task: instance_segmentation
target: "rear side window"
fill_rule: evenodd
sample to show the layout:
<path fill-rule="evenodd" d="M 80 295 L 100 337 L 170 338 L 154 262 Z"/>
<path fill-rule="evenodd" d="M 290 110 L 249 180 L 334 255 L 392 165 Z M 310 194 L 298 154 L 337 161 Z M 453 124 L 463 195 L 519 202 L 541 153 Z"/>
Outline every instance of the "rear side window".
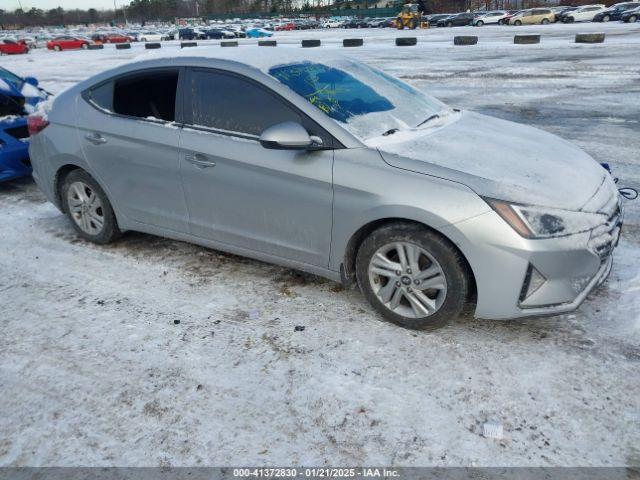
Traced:
<path fill-rule="evenodd" d="M 109 111 L 113 111 L 113 82 L 108 82 L 90 90 L 89 95 L 89 100 L 97 106 L 102 109 Z"/>
<path fill-rule="evenodd" d="M 136 117 L 169 121 L 175 121 L 176 94 L 178 81 L 178 70 L 173 71 L 155 71 L 140 75 L 115 80 L 113 87 L 113 113 Z"/>
<path fill-rule="evenodd" d="M 249 80 L 238 76 L 215 71 L 192 70 L 189 90 L 190 94 L 190 102 L 186 110 L 192 114 L 191 123 L 196 126 L 204 126 L 232 133 L 237 133 L 258 136 L 269 127 L 287 121 L 302 122 L 301 115 L 290 107 L 282 100 L 262 87 Z"/>
<path fill-rule="evenodd" d="M 119 78 L 96 86 L 83 94 L 84 98 L 97 107 L 106 111 L 123 115 L 148 119 L 157 119 L 167 121 L 175 121 L 175 109 L 178 78 L 178 70 L 156 71 Z"/>

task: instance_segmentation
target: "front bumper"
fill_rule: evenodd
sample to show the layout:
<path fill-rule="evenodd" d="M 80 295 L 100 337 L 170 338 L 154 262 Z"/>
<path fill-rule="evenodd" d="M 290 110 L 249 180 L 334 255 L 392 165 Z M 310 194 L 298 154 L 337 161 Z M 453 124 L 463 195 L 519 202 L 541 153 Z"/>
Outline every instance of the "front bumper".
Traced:
<path fill-rule="evenodd" d="M 467 259 L 474 274 L 477 290 L 476 318 L 504 319 L 567 313 L 578 308 L 592 290 L 604 282 L 611 271 L 613 260 L 613 253 L 618 241 L 623 219 L 622 211 L 618 207 L 606 223 L 591 231 L 564 237 L 532 240 L 520 237 L 494 212 L 489 212 L 460 223 L 449 226 L 443 231 L 460 249 Z M 541 275 L 543 281 L 532 291 L 526 291 L 532 268 Z"/>

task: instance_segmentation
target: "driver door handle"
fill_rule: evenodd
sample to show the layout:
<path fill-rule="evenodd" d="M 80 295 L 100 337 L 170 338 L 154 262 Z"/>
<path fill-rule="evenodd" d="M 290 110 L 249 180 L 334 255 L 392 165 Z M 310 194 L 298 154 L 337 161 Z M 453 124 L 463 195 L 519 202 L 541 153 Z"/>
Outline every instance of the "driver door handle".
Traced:
<path fill-rule="evenodd" d="M 105 138 L 100 134 L 96 132 L 92 133 L 87 133 L 84 138 L 95 145 L 98 145 L 107 143 L 107 139 Z"/>
<path fill-rule="evenodd" d="M 215 167 L 216 163 L 208 158 L 204 155 L 197 153 L 186 153 L 185 156 L 185 160 L 192 164 L 198 168 L 202 169 Z"/>

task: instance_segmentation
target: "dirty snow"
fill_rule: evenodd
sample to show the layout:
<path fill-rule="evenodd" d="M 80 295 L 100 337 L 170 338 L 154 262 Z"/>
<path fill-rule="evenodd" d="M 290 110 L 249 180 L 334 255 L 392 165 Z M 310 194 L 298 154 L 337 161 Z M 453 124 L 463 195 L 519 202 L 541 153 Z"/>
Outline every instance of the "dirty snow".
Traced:
<path fill-rule="evenodd" d="M 627 202 L 627 221 L 609 280 L 573 315 L 502 322 L 463 319 L 436 333 L 409 332 L 381 321 L 358 292 L 312 276 L 178 242 L 132 233 L 113 245 L 102 248 L 79 240 L 64 217 L 46 201 L 30 180 L 0 184 L 0 326 L 0 465 L 251 465 L 255 464 L 532 465 L 637 465 L 640 461 L 640 206 Z M 639 186 L 640 65 L 637 61 L 640 25 L 590 24 L 518 28 L 517 33 L 543 32 L 541 45 L 516 46 L 509 43 L 517 29 L 504 27 L 463 28 L 419 32 L 419 47 L 391 48 L 394 31 L 285 32 L 274 37 L 280 42 L 295 44 L 302 38 L 322 38 L 324 44 L 366 35 L 366 46 L 344 51 L 406 80 L 451 105 L 533 125 L 572 141 L 600 161 L 608 161 L 622 184 Z M 28 55 L 2 58 L 2 65 L 20 74 L 37 76 L 45 89 L 56 92 L 127 58 L 145 54 L 139 44 L 130 49 L 54 53 L 36 49 Z M 573 45 L 571 36 L 578 31 L 606 31 L 609 37 L 603 45 Z M 451 35 L 472 32 L 481 36 L 477 47 L 452 47 Z"/>

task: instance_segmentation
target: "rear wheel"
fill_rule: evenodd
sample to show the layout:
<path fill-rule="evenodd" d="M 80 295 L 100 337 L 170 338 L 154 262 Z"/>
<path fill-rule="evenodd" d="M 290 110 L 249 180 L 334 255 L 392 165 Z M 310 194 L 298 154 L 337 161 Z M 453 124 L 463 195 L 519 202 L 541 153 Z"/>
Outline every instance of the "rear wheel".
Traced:
<path fill-rule="evenodd" d="M 482 20 L 478 20 L 476 23 L 476 26 L 480 27 L 484 25 L 484 22 Z"/>
<path fill-rule="evenodd" d="M 522 25 L 522 21 L 518 20 L 517 19 L 514 23 L 515 26 L 520 26 Z"/>
<path fill-rule="evenodd" d="M 608 22 L 610 21 L 610 17 L 609 15 L 605 15 L 602 19 L 603 22 Z"/>
<path fill-rule="evenodd" d="M 549 19 L 545 18 L 543 19 L 542 19 L 541 23 L 542 25 L 546 25 L 549 24 Z"/>
<path fill-rule="evenodd" d="M 54 51 L 58 52 L 61 51 L 61 47 L 59 45 L 55 45 L 54 47 Z"/>
<path fill-rule="evenodd" d="M 637 17 L 634 15 L 633 15 L 629 17 L 628 20 L 629 23 L 635 23 L 637 21 Z"/>
<path fill-rule="evenodd" d="M 88 50 L 88 45 L 87 43 L 83 43 L 81 46 L 81 48 L 86 50 L 87 48 Z"/>
<path fill-rule="evenodd" d="M 446 25 L 448 27 L 453 27 L 453 23 L 451 22 L 447 22 Z"/>
<path fill-rule="evenodd" d="M 366 298 L 384 318 L 405 328 L 418 329 L 433 329 L 441 327 L 458 316 L 466 303 L 469 282 L 464 261 L 459 253 L 447 239 L 417 224 L 393 223 L 374 231 L 360 246 L 356 259 L 356 272 L 358 283 Z"/>
<path fill-rule="evenodd" d="M 61 198 L 64 210 L 70 219 L 74 228 L 80 236 L 89 241 L 100 244 L 106 244 L 116 239 L 121 234 L 111 205 L 104 191 L 90 175 L 81 169 L 71 171 L 65 178 L 61 188 Z"/>

